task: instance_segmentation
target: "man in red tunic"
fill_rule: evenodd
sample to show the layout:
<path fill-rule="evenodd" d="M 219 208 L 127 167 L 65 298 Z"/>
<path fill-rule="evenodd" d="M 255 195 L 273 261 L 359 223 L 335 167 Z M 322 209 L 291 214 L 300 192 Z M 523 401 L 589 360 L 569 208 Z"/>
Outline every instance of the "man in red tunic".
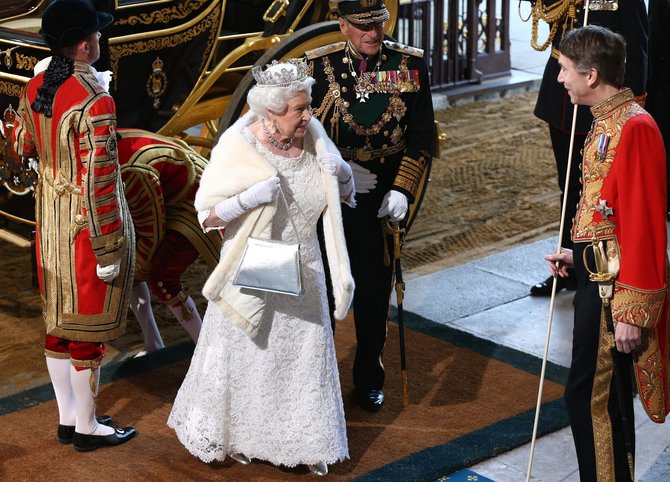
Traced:
<path fill-rule="evenodd" d="M 560 45 L 558 81 L 564 85 L 573 104 L 590 106 L 595 119 L 583 149 L 582 193 L 572 230 L 573 250 L 562 249 L 561 253 L 547 256 L 553 275 L 567 276 L 567 268 L 574 266 L 578 282 L 575 303 L 572 361 L 565 394 L 582 481 L 629 481 L 633 479 L 634 433 L 632 372 L 636 379 L 642 404 L 652 421 L 662 423 L 670 410 L 668 395 L 667 299 L 666 182 L 665 152 L 662 137 L 656 124 L 649 114 L 635 102 L 632 91 L 622 88 L 626 47 L 622 36 L 602 27 L 588 26 L 567 33 Z"/>
<path fill-rule="evenodd" d="M 36 191 L 36 215 L 38 279 L 44 306 L 43 312 L 46 328 L 45 356 L 59 411 L 58 440 L 62 443 L 74 443 L 74 448 L 82 452 L 122 444 L 137 434 L 132 427 L 116 428 L 105 425 L 95 417 L 95 397 L 98 388 L 100 363 L 105 351 L 105 342 L 123 334 L 133 277 L 135 244 L 134 231 L 124 196 L 117 157 L 116 118 L 114 101 L 98 84 L 92 64 L 100 57 L 99 30 L 112 22 L 111 14 L 99 13 L 85 0 L 60 0 L 49 4 L 42 17 L 42 33 L 53 54 L 48 69 L 28 82 L 21 96 L 17 124 L 14 132 L 16 152 L 21 156 L 39 158 L 39 179 Z"/>

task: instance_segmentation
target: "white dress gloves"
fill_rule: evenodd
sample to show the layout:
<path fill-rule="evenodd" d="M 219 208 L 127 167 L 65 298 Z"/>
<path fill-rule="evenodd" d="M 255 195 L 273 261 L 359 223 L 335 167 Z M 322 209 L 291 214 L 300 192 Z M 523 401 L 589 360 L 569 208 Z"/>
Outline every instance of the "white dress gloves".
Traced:
<path fill-rule="evenodd" d="M 337 176 L 339 187 L 340 197 L 342 201 L 353 207 L 355 204 L 353 197 L 355 187 L 353 174 L 350 165 L 343 160 L 342 157 L 336 154 L 328 153 L 324 153 L 317 158 L 326 173 L 330 175 Z"/>
<path fill-rule="evenodd" d="M 377 176 L 369 170 L 354 162 L 349 162 L 352 171 L 356 193 L 368 193 L 376 188 L 377 180 Z"/>
<path fill-rule="evenodd" d="M 120 259 L 113 262 L 112 264 L 104 266 L 96 265 L 96 271 L 97 275 L 100 279 L 106 283 L 110 283 L 118 276 L 120 272 L 120 267 L 121 261 Z"/>
<path fill-rule="evenodd" d="M 378 219 L 388 215 L 392 222 L 398 222 L 404 219 L 408 210 L 408 198 L 402 193 L 395 190 L 391 190 L 385 195 L 378 213 Z"/>
<path fill-rule="evenodd" d="M 253 185 L 246 190 L 236 195 L 225 200 L 221 201 L 214 206 L 216 216 L 227 224 L 249 210 L 253 209 L 262 204 L 269 203 L 273 201 L 277 195 L 280 185 L 280 181 L 278 177 L 274 176 L 266 180 L 259 182 Z"/>

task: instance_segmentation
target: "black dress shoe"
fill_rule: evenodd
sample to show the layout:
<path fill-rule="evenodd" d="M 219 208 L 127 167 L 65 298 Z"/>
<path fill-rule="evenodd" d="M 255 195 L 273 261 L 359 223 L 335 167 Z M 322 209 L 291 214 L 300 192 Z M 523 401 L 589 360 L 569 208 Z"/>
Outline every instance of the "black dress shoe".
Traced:
<path fill-rule="evenodd" d="M 57 437 L 58 441 L 62 444 L 68 444 L 72 443 L 75 430 L 75 426 L 63 425 L 59 424 L 57 431 Z M 107 415 L 103 415 L 95 418 L 99 424 L 100 424 L 109 426 L 112 422 L 112 417 Z"/>
<path fill-rule="evenodd" d="M 384 395 L 382 390 L 371 389 L 366 391 L 361 390 L 357 390 L 357 399 L 358 403 L 361 407 L 367 411 L 372 412 L 376 412 L 380 411 L 384 403 Z"/>
<path fill-rule="evenodd" d="M 553 281 L 553 277 L 549 276 L 547 279 L 531 287 L 530 292 L 531 296 L 551 296 Z M 576 283 L 574 275 L 563 278 L 562 277 L 557 278 L 557 284 L 556 291 L 558 292 L 563 289 L 572 290 L 576 290 Z"/>
<path fill-rule="evenodd" d="M 81 434 L 77 432 L 74 433 L 73 442 L 75 450 L 82 452 L 92 451 L 100 448 L 117 446 L 129 441 L 131 439 L 137 434 L 136 430 L 132 427 L 125 427 L 123 428 L 115 428 L 114 433 L 107 435 L 97 435 Z"/>

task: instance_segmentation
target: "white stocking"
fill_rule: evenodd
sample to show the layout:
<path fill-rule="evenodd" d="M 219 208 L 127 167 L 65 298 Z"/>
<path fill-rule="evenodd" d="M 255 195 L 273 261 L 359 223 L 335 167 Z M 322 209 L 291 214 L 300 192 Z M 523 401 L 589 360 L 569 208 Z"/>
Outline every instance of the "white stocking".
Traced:
<path fill-rule="evenodd" d="M 172 312 L 182 326 L 188 333 L 194 342 L 197 342 L 202 324 L 202 320 L 195 304 L 192 298 L 189 295 L 184 302 L 179 305 L 169 306 L 170 311 Z"/>
<path fill-rule="evenodd" d="M 142 331 L 144 340 L 144 349 L 135 356 L 141 356 L 164 348 L 164 344 L 154 316 L 151 304 L 151 297 L 149 289 L 146 282 L 136 282 L 132 289 L 130 301 L 130 307 L 138 322 Z"/>
<path fill-rule="evenodd" d="M 107 426 L 98 423 L 95 417 L 95 396 L 97 395 L 99 380 L 100 369 L 98 368 L 93 370 L 93 380 L 91 380 L 92 369 L 88 368 L 78 371 L 72 365 L 70 374 L 72 386 L 75 395 L 76 403 L 76 418 L 75 431 L 82 434 L 99 435 L 108 435 L 114 433 L 114 428 Z"/>
<path fill-rule="evenodd" d="M 48 357 L 47 355 L 46 362 L 52 385 L 55 393 L 59 414 L 59 421 L 60 425 L 75 426 L 76 412 L 75 397 L 72 388 L 70 377 L 71 362 L 69 358 L 64 359 Z"/>

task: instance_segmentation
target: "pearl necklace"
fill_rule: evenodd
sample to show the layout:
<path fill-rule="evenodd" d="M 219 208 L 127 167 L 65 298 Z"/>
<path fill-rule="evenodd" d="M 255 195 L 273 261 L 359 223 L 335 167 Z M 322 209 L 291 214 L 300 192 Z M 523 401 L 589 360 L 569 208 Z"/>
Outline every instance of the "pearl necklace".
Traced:
<path fill-rule="evenodd" d="M 296 137 L 292 136 L 287 143 L 282 143 L 275 139 L 272 134 L 269 130 L 264 120 L 261 118 L 261 125 L 264 132 L 273 146 L 279 149 L 284 151 L 288 151 L 292 146 L 295 138 Z"/>

